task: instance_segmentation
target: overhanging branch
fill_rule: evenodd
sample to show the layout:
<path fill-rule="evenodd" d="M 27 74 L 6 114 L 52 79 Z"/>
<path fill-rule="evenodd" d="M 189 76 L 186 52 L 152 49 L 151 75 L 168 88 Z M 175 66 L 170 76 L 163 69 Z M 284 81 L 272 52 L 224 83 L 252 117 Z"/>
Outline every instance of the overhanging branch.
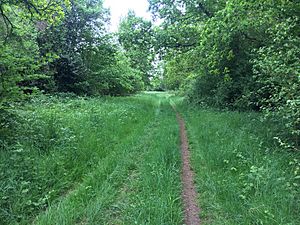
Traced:
<path fill-rule="evenodd" d="M 14 27 L 13 23 L 11 21 L 5 13 L 3 9 L 3 7 L 4 6 L 0 5 L 0 14 L 4 22 L 6 29 L 7 33 L 6 34 L 5 41 L 7 41 L 7 39 L 12 32 Z"/>

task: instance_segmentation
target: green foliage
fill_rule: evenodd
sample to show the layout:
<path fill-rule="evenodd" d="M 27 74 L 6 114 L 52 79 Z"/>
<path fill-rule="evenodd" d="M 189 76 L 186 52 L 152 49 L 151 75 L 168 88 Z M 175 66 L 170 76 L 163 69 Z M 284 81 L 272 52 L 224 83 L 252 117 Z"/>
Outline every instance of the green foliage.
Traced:
<path fill-rule="evenodd" d="M 31 93 L 34 91 L 34 87 L 28 87 L 28 83 L 39 80 L 42 81 L 48 78 L 47 67 L 47 62 L 49 62 L 55 57 L 50 54 L 46 54 L 42 57 L 40 56 L 39 47 L 36 41 L 38 34 L 38 21 L 42 21 L 49 24 L 54 24 L 60 21 L 64 15 L 61 8 L 67 7 L 69 1 L 55 1 L 46 5 L 47 1 L 1 1 L 0 6 L 1 11 L 0 16 L 0 73 L 1 77 L 0 84 L 0 97 L 1 95 L 0 106 L 1 109 L 10 102 L 22 98 L 22 92 Z M 52 16 L 55 10 L 55 17 Z"/>
<path fill-rule="evenodd" d="M 61 56 L 51 66 L 54 72 L 54 78 L 58 92 L 72 92 L 79 95 L 122 95 L 135 92 L 142 89 L 141 81 L 141 74 L 137 71 L 131 68 L 119 47 L 113 44 L 114 37 L 108 34 L 105 25 L 109 19 L 108 11 L 103 6 L 103 1 L 93 1 L 89 2 L 73 1 L 71 6 L 71 10 L 66 12 L 66 17 L 59 26 L 51 27 L 43 32 L 45 33 L 40 37 L 39 42 L 44 52 L 52 51 Z"/>
<path fill-rule="evenodd" d="M 125 51 L 126 56 L 129 58 L 131 66 L 132 67 L 140 72 L 142 76 L 143 82 L 148 86 L 150 82 L 149 78 L 153 76 L 151 73 L 152 65 L 155 56 L 153 47 L 154 37 L 154 33 L 151 22 L 144 19 L 136 16 L 134 12 L 129 11 L 128 15 L 121 22 L 118 33 L 118 37 L 121 44 Z"/>
<path fill-rule="evenodd" d="M 29 33 L 29 31 L 24 34 L 28 36 L 27 40 L 23 40 L 20 42 L 18 38 L 12 39 L 6 44 L 0 45 L 0 70 L 1 74 L 0 93 L 1 98 L 0 107 L 2 108 L 5 103 L 9 102 L 18 98 L 20 92 L 20 88 L 17 84 L 27 79 L 33 79 L 38 77 L 37 72 L 39 68 L 40 61 L 38 57 L 38 46 L 32 41 L 35 37 L 35 34 Z"/>
<path fill-rule="evenodd" d="M 182 219 L 181 204 L 178 198 L 180 194 L 180 189 L 178 135 L 175 115 L 164 96 L 144 94 L 130 97 L 79 98 L 74 95 L 64 94 L 60 97 L 44 96 L 33 98 L 28 104 L 10 109 L 16 113 L 16 118 L 12 123 L 16 131 L 13 135 L 14 139 L 1 146 L 0 157 L 0 218 L 1 224 L 74 224 L 83 222 L 91 224 L 105 224 L 110 222 L 132 224 L 136 221 L 152 221 L 151 215 L 155 215 L 155 224 L 165 223 L 180 224 Z"/>
<path fill-rule="evenodd" d="M 92 49 L 92 45 L 96 46 L 103 44 L 99 41 L 105 34 L 105 30 L 104 25 L 108 18 L 107 10 L 103 8 L 102 1 L 72 1 L 70 9 L 65 12 L 66 15 L 64 20 L 59 25 L 50 27 L 43 31 L 39 38 L 39 44 L 44 54 L 48 52 L 54 52 L 60 57 L 50 65 L 55 77 L 53 77 L 59 92 L 72 92 L 78 94 L 90 94 L 88 93 L 90 83 L 89 78 L 89 69 L 83 57 L 90 54 L 98 48 Z M 111 58 L 110 52 L 106 52 L 109 58 Z M 96 30 L 100 31 L 97 33 L 94 31 Z M 92 51 L 88 52 L 89 48 Z"/>
<path fill-rule="evenodd" d="M 22 100 L 25 94 L 31 94 L 38 90 L 42 90 L 46 92 L 72 92 L 79 95 L 120 95 L 137 92 L 143 88 L 141 81 L 142 71 L 133 68 L 118 46 L 114 44 L 114 38 L 106 32 L 106 25 L 109 20 L 109 11 L 104 8 L 102 0 L 84 1 L 78 0 L 70 1 L 42 1 L 5 1 L 0 3 L 0 69 L 1 77 L 0 84 L 1 108 L 16 100 Z"/>
<path fill-rule="evenodd" d="M 225 112 L 197 107 L 191 108 L 187 104 L 183 104 L 178 107 L 186 120 L 190 143 L 192 167 L 195 173 L 195 180 L 198 191 L 201 195 L 199 199 L 199 205 L 201 205 L 201 216 L 203 224 L 229 225 L 236 224 L 246 225 L 253 224 L 290 224 L 297 225 L 300 219 L 299 191 L 300 180 L 299 171 L 300 165 L 299 152 L 287 152 L 275 143 L 273 139 L 274 133 L 277 129 L 278 124 L 270 121 L 261 120 L 260 114 L 252 112 Z"/>
<path fill-rule="evenodd" d="M 258 85 L 258 89 L 254 92 L 251 93 L 251 97 L 258 100 L 252 104 L 260 104 L 267 117 L 275 119 L 283 124 L 283 129 L 280 133 L 280 137 L 276 137 L 284 148 L 300 148 L 300 137 L 300 69 L 299 65 L 300 51 L 300 45 L 299 30 L 297 30 L 298 19 L 288 19 L 277 24 L 266 31 L 270 34 L 270 44 L 255 51 L 257 57 L 253 60 L 254 68 L 254 78 Z"/>
<path fill-rule="evenodd" d="M 278 133 L 276 137 L 284 147 L 299 149 L 299 87 L 299 31 L 299 16 L 296 11 L 300 8 L 299 3 L 294 1 L 250 1 L 238 0 L 222 1 L 177 1 L 173 5 L 173 1 L 163 0 L 152 0 L 149 5 L 154 15 L 166 19 L 162 25 L 163 31 L 157 32 L 165 62 L 165 82 L 170 89 L 183 89 L 190 101 L 216 107 L 243 110 L 259 110 L 264 112 L 266 116 L 282 124 L 282 132 Z M 179 31 L 174 35 L 174 30 Z M 164 40 L 173 40 L 173 42 Z"/>
<path fill-rule="evenodd" d="M 147 106 L 135 99 L 75 99 L 65 96 L 64 98 L 46 97 L 31 100 L 31 103 L 23 107 L 16 107 L 17 115 L 14 125 L 15 127 L 14 140 L 2 146 L 0 154 L 1 179 L 0 216 L 2 225 L 19 222 L 25 223 L 32 219 L 36 214 L 46 208 L 60 197 L 73 188 L 76 182 L 81 182 L 84 177 L 97 166 L 97 162 L 112 154 L 116 146 L 121 140 L 125 140 L 132 131 L 132 125 L 143 126 L 148 120 L 151 115 L 147 116 L 152 105 Z"/>
<path fill-rule="evenodd" d="M 85 92 L 91 94 L 112 95 L 120 95 L 132 93 L 139 91 L 143 89 L 143 84 L 141 72 L 131 67 L 129 60 L 122 51 L 115 46 L 108 44 L 103 44 L 96 48 L 88 49 L 84 54 L 84 61 L 87 66 L 88 70 L 87 74 L 88 74 L 87 80 L 89 81 L 88 90 Z M 100 64 L 97 62 L 103 62 Z"/>
<path fill-rule="evenodd" d="M 195 55 L 195 51 L 192 51 L 192 50 L 185 53 L 179 54 L 173 57 L 171 57 L 171 59 L 166 62 L 164 70 L 164 78 L 167 88 L 172 90 L 181 88 L 184 84 L 195 78 L 195 69 L 196 65 L 194 63 Z"/>

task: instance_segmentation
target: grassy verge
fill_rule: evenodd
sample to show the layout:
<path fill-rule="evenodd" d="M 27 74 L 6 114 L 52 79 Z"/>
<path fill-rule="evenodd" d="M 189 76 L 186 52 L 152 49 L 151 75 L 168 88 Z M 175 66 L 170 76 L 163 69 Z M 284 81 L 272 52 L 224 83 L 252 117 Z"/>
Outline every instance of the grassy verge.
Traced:
<path fill-rule="evenodd" d="M 168 225 L 182 224 L 182 219 L 181 190 L 180 177 L 181 163 L 179 145 L 179 133 L 175 115 L 169 104 L 168 98 L 161 98 L 161 106 L 157 118 L 149 132 L 151 136 L 143 146 L 146 150 L 134 173 L 134 177 L 127 187 L 129 195 L 127 197 L 128 204 L 126 204 L 123 210 L 124 224 L 170 224 Z"/>
<path fill-rule="evenodd" d="M 155 94 L 142 94 L 134 97 L 97 99 L 82 99 L 50 98 L 38 99 L 14 112 L 17 117 L 14 137 L 8 141 L 2 140 L 3 146 L 0 153 L 1 164 L 0 195 L 0 224 L 71 224 L 180 224 L 182 220 L 181 215 L 179 170 L 178 130 L 174 115 L 169 106 L 165 95 Z"/>
<path fill-rule="evenodd" d="M 0 197 L 0 220 L 4 224 L 15 222 L 25 223 L 36 215 L 36 213 L 45 209 L 59 197 L 67 194 L 76 187 L 77 183 L 81 183 L 84 177 L 96 168 L 98 164 L 114 152 L 115 146 L 124 141 L 127 137 L 133 135 L 134 130 L 139 131 L 155 117 L 156 101 L 145 96 L 141 97 L 97 99 L 60 99 L 54 98 L 39 99 L 14 112 L 18 119 L 14 142 L 3 146 L 0 155 L 1 178 L 0 183 L 1 190 Z"/>
<path fill-rule="evenodd" d="M 0 218 L 1 224 L 78 224 L 182 224 L 182 207 L 181 200 L 179 136 L 175 114 L 169 104 L 168 94 L 148 93 L 132 97 L 120 98 L 92 99 L 42 98 L 16 109 L 12 115 L 17 115 L 14 120 L 14 134 L 1 140 L 0 165 Z M 211 110 L 193 109 L 179 103 L 178 97 L 174 101 L 186 120 L 192 156 L 191 160 L 195 174 L 204 224 L 267 224 L 298 225 L 300 220 L 300 195 L 299 191 L 300 171 L 299 153 L 280 150 L 272 142 L 272 128 L 259 120 L 259 115 L 234 112 L 219 112 Z"/>
<path fill-rule="evenodd" d="M 243 224 L 247 225 L 252 224 L 295 225 L 300 223 L 300 193 L 299 188 L 300 182 L 299 169 L 300 165 L 299 154 L 278 149 L 271 140 L 272 134 L 272 128 L 259 120 L 259 115 L 234 112 L 219 112 L 211 110 L 192 109 L 181 104 L 180 109 L 186 119 L 192 155 L 192 163 L 196 176 L 197 189 L 200 194 L 199 200 L 202 210 L 202 218 L 204 218 L 204 224 L 224 225 Z"/>
<path fill-rule="evenodd" d="M 173 113 L 169 106 L 160 100 L 156 102 L 162 105 L 155 110 L 155 117 L 152 122 L 145 126 L 143 130 L 135 130 L 136 135 L 133 135 L 124 142 L 116 147 L 114 153 L 105 159 L 81 185 L 76 191 L 70 194 L 59 203 L 48 209 L 46 213 L 40 215 L 34 224 L 126 224 L 181 224 L 181 205 L 179 197 L 180 195 L 180 185 L 179 172 L 180 162 L 178 146 L 178 132 Z"/>

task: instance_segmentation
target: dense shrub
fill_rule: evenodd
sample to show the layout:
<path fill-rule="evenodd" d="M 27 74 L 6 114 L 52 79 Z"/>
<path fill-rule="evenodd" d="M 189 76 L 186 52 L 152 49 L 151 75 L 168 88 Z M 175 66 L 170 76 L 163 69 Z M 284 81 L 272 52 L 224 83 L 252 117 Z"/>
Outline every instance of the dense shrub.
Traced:
<path fill-rule="evenodd" d="M 271 41 L 268 46 L 255 50 L 256 59 L 253 59 L 254 67 L 254 78 L 258 85 L 258 89 L 251 93 L 257 101 L 251 103 L 260 105 L 266 116 L 274 119 L 281 123 L 282 123 L 284 129 L 277 139 L 286 147 L 299 148 L 300 134 L 300 68 L 299 64 L 300 52 L 300 45 L 299 30 L 297 30 L 297 25 L 298 19 L 290 18 L 280 23 L 279 23 L 267 30 L 270 35 L 270 39 Z M 288 143 L 284 142 L 288 139 Z"/>
<path fill-rule="evenodd" d="M 191 102 L 222 108 L 238 110 L 250 110 L 263 111 L 266 118 L 273 120 L 281 126 L 277 139 L 283 145 L 288 148 L 299 149 L 300 123 L 299 98 L 300 100 L 299 61 L 300 44 L 299 15 L 300 4 L 294 1 L 257 1 L 231 0 L 224 5 L 220 2 L 213 2 L 209 4 L 201 1 L 193 1 L 203 14 L 196 14 L 193 10 L 189 11 L 190 3 L 179 2 L 187 7 L 181 13 L 186 17 L 193 18 L 196 23 L 191 25 L 197 29 L 198 42 L 194 44 L 194 38 L 186 38 L 182 41 L 185 46 L 192 45 L 194 48 L 177 49 L 177 54 L 174 58 L 174 49 L 170 50 L 165 62 L 165 78 L 169 88 L 183 90 Z M 186 20 L 176 17 L 176 11 L 178 14 L 178 6 L 173 15 L 176 22 L 171 22 L 173 26 L 177 26 L 179 30 L 188 26 Z M 178 45 L 182 44 L 179 38 Z M 167 1 L 161 1 L 167 5 Z"/>

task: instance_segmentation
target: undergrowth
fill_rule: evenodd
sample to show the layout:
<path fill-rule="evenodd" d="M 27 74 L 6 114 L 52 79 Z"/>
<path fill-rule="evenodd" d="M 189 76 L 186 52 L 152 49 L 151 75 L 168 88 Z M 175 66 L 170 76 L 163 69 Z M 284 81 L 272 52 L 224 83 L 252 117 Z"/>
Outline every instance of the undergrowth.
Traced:
<path fill-rule="evenodd" d="M 192 153 L 192 165 L 195 171 L 199 197 L 199 203 L 202 209 L 202 217 L 205 224 L 218 224 L 222 225 L 245 224 L 297 225 L 300 221 L 300 194 L 299 190 L 300 180 L 300 158 L 299 152 L 287 152 L 279 147 L 273 138 L 273 134 L 277 126 L 260 119 L 260 114 L 256 113 L 222 112 L 210 109 L 192 108 L 182 104 L 181 111 L 186 119 L 190 141 L 190 145 Z"/>
<path fill-rule="evenodd" d="M 57 201 L 59 197 L 66 195 L 79 183 L 107 157 L 113 153 L 115 146 L 121 143 L 137 129 L 144 126 L 153 118 L 156 101 L 146 96 L 118 98 L 101 98 L 97 99 L 44 97 L 36 98 L 24 106 L 17 106 L 10 109 L 9 113 L 16 117 L 11 121 L 7 119 L 2 121 L 5 129 L 13 130 L 10 135 L 1 137 L 0 168 L 0 218 L 1 224 L 19 223 L 24 224 L 33 219 L 36 215 Z M 14 127 L 8 128 L 12 122 Z"/>
<path fill-rule="evenodd" d="M 42 225 L 67 224 L 183 224 L 183 211 L 181 199 L 179 133 L 175 115 L 169 103 L 171 95 L 164 93 L 147 93 L 129 97 L 98 98 L 39 97 L 22 106 L 18 105 L 10 108 L 1 121 L 0 178 L 0 224 L 38 224 Z M 192 165 L 195 175 L 203 224 L 222 224 L 299 225 L 300 200 L 299 196 L 300 168 L 299 152 L 288 152 L 280 147 L 273 138 L 276 126 L 262 119 L 258 113 L 242 113 L 190 107 L 182 103 L 182 98 L 173 97 L 171 103 L 175 104 L 186 120 L 190 145 Z"/>
<path fill-rule="evenodd" d="M 8 112 L 15 117 L 3 118 L 3 124 L 7 125 L 1 131 L 7 135 L 1 137 L 2 147 L 0 153 L 0 185 L 1 189 L 0 198 L 0 218 L 1 224 L 39 224 L 43 225 L 64 224 L 171 224 L 182 224 L 182 208 L 180 198 L 180 159 L 178 137 L 178 128 L 174 114 L 168 102 L 168 94 L 151 94 L 147 93 L 129 97 L 98 98 L 42 97 L 36 98 L 23 106 L 17 105 Z"/>

